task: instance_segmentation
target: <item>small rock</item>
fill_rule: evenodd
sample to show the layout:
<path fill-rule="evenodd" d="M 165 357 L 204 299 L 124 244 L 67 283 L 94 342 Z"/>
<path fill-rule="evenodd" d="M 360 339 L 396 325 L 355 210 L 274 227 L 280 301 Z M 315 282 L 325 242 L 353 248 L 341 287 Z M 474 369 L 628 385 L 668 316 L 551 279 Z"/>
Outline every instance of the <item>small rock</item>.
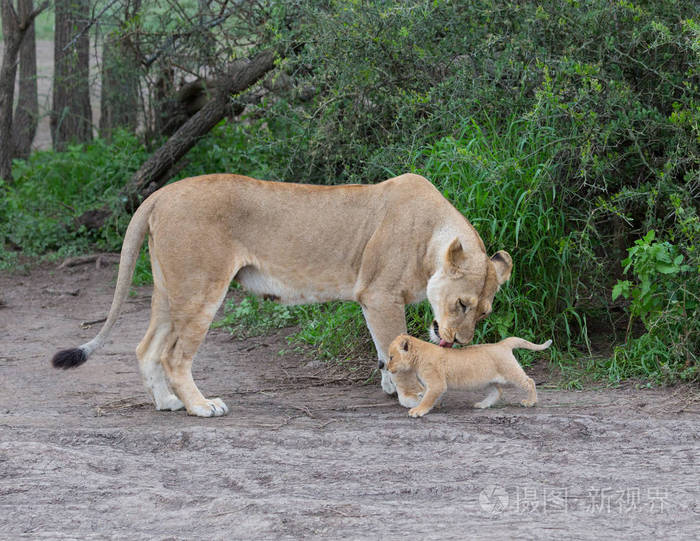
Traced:
<path fill-rule="evenodd" d="M 312 369 L 316 369 L 323 368 L 326 364 L 319 360 L 308 361 L 304 366 L 305 368 Z"/>

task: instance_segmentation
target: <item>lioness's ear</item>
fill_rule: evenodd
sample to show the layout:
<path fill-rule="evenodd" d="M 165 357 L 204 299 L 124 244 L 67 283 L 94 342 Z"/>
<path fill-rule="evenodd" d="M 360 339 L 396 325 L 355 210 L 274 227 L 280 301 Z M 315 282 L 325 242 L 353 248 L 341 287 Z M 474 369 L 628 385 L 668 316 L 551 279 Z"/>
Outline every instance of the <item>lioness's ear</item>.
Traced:
<path fill-rule="evenodd" d="M 463 249 L 462 245 L 458 238 L 455 238 L 451 243 L 448 248 L 446 254 L 446 261 L 449 266 L 457 267 L 458 268 L 462 266 L 466 258 Z"/>
<path fill-rule="evenodd" d="M 512 259 L 508 252 L 502 250 L 495 253 L 491 258 L 491 262 L 493 263 L 496 273 L 499 286 L 506 282 L 510 278 L 513 265 Z"/>
<path fill-rule="evenodd" d="M 403 351 L 408 351 L 409 349 L 409 345 L 410 343 L 408 339 L 403 339 L 401 342 L 400 346 Z"/>

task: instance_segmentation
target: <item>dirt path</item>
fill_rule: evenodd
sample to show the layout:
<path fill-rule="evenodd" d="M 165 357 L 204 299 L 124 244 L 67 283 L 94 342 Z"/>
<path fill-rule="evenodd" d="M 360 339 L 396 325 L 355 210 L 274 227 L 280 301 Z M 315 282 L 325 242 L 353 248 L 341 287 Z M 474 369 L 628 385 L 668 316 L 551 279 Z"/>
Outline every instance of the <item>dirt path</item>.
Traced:
<path fill-rule="evenodd" d="M 277 354 L 287 345 L 281 335 L 235 342 L 222 331 L 212 331 L 197 358 L 194 376 L 205 394 L 223 397 L 231 410 L 228 416 L 211 419 L 192 418 L 181 412 L 157 412 L 146 401 L 133 352 L 148 322 L 148 287 L 130 299 L 109 344 L 83 367 L 67 372 L 52 370 L 48 361 L 55 349 L 78 345 L 95 335 L 96 328 L 80 329 L 79 322 L 104 317 L 111 299 L 116 266 L 96 270 L 92 265 L 66 270 L 47 265 L 24 276 L 0 274 L 0 441 L 0 538 L 257 539 L 341 538 L 362 539 L 487 539 L 534 538 L 573 539 L 630 538 L 694 539 L 700 537 L 698 403 L 689 389 L 562 392 L 546 387 L 546 371 L 537 374 L 541 404 L 533 410 L 507 405 L 481 412 L 468 408 L 476 396 L 452 392 L 443 408 L 417 421 L 375 385 L 323 383 L 330 378 L 325 367 L 295 354 Z"/>

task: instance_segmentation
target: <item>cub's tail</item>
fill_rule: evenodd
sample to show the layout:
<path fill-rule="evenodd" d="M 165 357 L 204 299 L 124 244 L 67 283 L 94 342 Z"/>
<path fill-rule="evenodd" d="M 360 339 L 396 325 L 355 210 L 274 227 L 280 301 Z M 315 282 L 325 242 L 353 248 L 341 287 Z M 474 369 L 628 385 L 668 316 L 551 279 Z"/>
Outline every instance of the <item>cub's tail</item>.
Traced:
<path fill-rule="evenodd" d="M 512 349 L 526 349 L 538 351 L 546 349 L 553 343 L 551 339 L 542 344 L 535 344 L 521 338 L 515 337 L 511 337 L 502 341 L 503 344 Z"/>
<path fill-rule="evenodd" d="M 157 198 L 158 193 L 156 192 L 143 202 L 132 218 L 126 231 L 120 257 L 120 262 L 115 292 L 108 316 L 103 326 L 95 338 L 78 347 L 59 351 L 52 357 L 52 365 L 56 368 L 66 369 L 79 366 L 84 363 L 95 350 L 102 346 L 117 320 L 124 302 L 127 298 L 133 274 L 143 240 L 148 229 L 148 220 Z"/>

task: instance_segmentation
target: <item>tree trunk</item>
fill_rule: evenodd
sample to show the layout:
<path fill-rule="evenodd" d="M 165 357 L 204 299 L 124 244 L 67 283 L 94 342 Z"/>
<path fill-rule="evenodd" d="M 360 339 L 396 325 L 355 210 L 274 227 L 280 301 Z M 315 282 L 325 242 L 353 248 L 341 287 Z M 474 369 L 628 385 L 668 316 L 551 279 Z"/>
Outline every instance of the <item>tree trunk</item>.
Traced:
<path fill-rule="evenodd" d="M 139 83 L 138 62 L 128 43 L 117 31 L 106 36 L 103 44 L 100 128 L 100 136 L 110 139 L 115 128 L 123 127 L 133 131 L 137 125 L 138 100 Z"/>
<path fill-rule="evenodd" d="M 4 46 L 3 59 L 0 69 L 0 177 L 10 182 L 11 178 L 13 106 L 15 81 L 17 68 L 17 59 L 21 42 L 18 17 L 10 0 L 0 0 L 0 9 L 2 20 Z"/>
<path fill-rule="evenodd" d="M 266 73 L 274 67 L 274 53 L 266 50 L 248 61 L 238 61 L 227 70 L 227 74 L 217 80 L 213 97 L 202 109 L 193 116 L 162 146 L 150 157 L 132 177 L 122 191 L 119 199 L 126 202 L 131 211 L 148 195 L 165 184 L 169 179 L 173 166 L 195 145 L 199 138 L 208 133 L 226 115 L 229 108 L 231 94 L 238 93 L 253 85 Z M 77 220 L 78 224 L 93 228 L 100 228 L 113 211 L 106 207 L 84 212 Z"/>
<path fill-rule="evenodd" d="M 136 129 L 138 121 L 140 76 L 138 68 L 140 64 L 137 52 L 131 42 L 128 34 L 124 29 L 138 27 L 138 22 L 136 18 L 141 8 L 141 0 L 132 0 L 124 3 L 123 20 L 119 20 L 119 28 L 106 35 L 103 43 L 101 99 L 100 106 L 100 136 L 110 139 L 115 128 L 123 127 L 131 131 Z"/>
<path fill-rule="evenodd" d="M 37 65 L 36 52 L 35 27 L 33 21 L 28 27 L 23 39 L 19 53 L 19 93 L 13 121 L 14 157 L 24 159 L 28 158 L 37 129 L 38 119 Z M 27 18 L 33 11 L 33 0 L 18 0 L 18 14 L 21 21 Z"/>
<path fill-rule="evenodd" d="M 0 14 L 2 21 L 4 48 L 2 63 L 0 67 L 0 178 L 10 182 L 13 150 L 13 141 L 12 136 L 14 91 L 17 68 L 17 61 L 23 37 L 33 22 L 37 15 L 47 7 L 47 2 L 24 17 L 19 16 L 10 0 L 0 0 Z"/>
<path fill-rule="evenodd" d="M 55 0 L 54 76 L 53 89 L 53 106 L 51 116 L 51 128 L 54 150 L 64 150 L 70 142 L 85 142 L 92 139 L 92 123 L 89 90 L 89 32 L 84 30 L 88 23 L 86 19 L 90 9 L 90 0 Z"/>

